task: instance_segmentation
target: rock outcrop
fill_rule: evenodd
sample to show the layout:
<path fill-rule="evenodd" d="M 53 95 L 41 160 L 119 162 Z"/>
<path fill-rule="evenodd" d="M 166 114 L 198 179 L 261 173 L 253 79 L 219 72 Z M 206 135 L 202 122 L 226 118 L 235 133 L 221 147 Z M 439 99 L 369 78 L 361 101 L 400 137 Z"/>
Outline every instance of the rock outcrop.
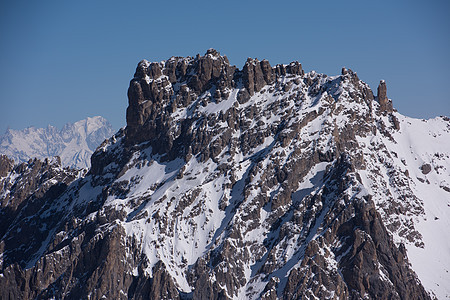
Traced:
<path fill-rule="evenodd" d="M 393 107 L 392 102 L 387 96 L 387 88 L 386 84 L 384 80 L 381 80 L 377 89 L 377 95 L 378 101 L 380 105 L 380 110 L 383 112 L 393 113 Z"/>
<path fill-rule="evenodd" d="M 14 161 L 6 156 L 7 155 L 0 155 L 0 177 L 4 177 L 13 169 L 14 165 Z"/>
<path fill-rule="evenodd" d="M 237 98 L 241 104 L 246 102 L 255 92 L 259 92 L 261 88 L 288 74 L 297 75 L 304 74 L 300 63 L 294 62 L 286 66 L 280 65 L 272 68 L 267 60 L 260 61 L 249 58 L 241 71 L 230 65 L 227 56 L 221 56 L 219 52 L 210 48 L 205 55 L 192 58 L 173 57 L 163 63 L 150 63 L 144 60 L 139 63 L 128 90 L 129 105 L 127 109 L 127 117 L 126 140 L 128 145 L 150 142 L 155 150 L 159 153 L 169 153 L 170 158 L 179 155 L 182 150 L 185 156 L 188 152 L 189 146 L 197 142 L 190 132 L 183 131 L 189 124 L 185 123 L 178 127 L 172 126 L 174 119 L 173 112 L 191 106 L 205 106 L 211 102 L 218 103 L 228 98 L 232 90 L 243 86 L 239 91 Z M 177 140 L 173 137 L 181 134 Z M 202 148 L 206 145 L 198 145 Z"/>

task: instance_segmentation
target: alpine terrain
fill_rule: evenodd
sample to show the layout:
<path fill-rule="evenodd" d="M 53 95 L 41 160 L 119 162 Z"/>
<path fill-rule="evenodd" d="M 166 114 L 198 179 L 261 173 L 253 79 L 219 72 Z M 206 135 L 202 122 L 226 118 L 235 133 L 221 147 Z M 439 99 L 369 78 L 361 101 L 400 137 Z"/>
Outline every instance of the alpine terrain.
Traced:
<path fill-rule="evenodd" d="M 382 80 L 375 94 L 352 70 L 343 68 L 340 75 L 335 76 L 303 71 L 300 62 L 271 66 L 267 60 L 248 59 L 242 70 L 230 65 L 227 57 L 210 48 L 204 56 L 171 58 L 161 62 L 140 61 L 128 90 L 127 125 L 100 145 L 91 157 L 91 167 L 87 173 L 61 166 L 59 159 L 33 160 L 16 165 L 6 156 L 0 157 L 0 299 L 388 299 L 447 299 L 450 295 L 450 121 L 447 116 L 423 121 L 398 114 L 388 96 L 386 83 Z"/>
<path fill-rule="evenodd" d="M 8 129 L 4 135 L 0 137 L 0 153 L 6 155 L 11 158 L 16 162 L 26 162 L 30 159 L 35 158 L 44 159 L 59 156 L 63 166 L 69 166 L 75 168 L 86 168 L 90 167 L 90 158 L 92 154 L 102 142 L 113 134 L 113 129 L 109 122 L 101 116 L 87 118 L 73 123 L 68 123 L 60 130 L 55 127 L 50 125 L 46 128 L 40 128 L 30 127 L 23 130 L 16 130 Z"/>

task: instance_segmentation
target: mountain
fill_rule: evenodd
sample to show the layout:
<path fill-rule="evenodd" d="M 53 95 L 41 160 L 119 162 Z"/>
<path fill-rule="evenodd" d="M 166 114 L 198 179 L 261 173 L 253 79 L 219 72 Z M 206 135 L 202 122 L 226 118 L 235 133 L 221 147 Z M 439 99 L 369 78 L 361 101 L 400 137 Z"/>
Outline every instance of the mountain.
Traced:
<path fill-rule="evenodd" d="M 89 173 L 61 167 L 58 160 L 34 160 L 14 166 L 6 156 L 0 156 L 0 231 L 0 297 L 6 299 L 284 299 L 444 299 L 450 295 L 450 199 L 450 118 L 443 117 L 427 120 L 412 119 L 397 113 L 387 95 L 387 84 L 381 81 L 376 94 L 351 70 L 343 68 L 341 75 L 329 76 L 312 71 L 305 74 L 299 62 L 272 67 L 267 60 L 248 59 L 242 70 L 230 65 L 227 58 L 211 48 L 204 56 L 171 58 L 158 63 L 140 62 L 128 89 L 127 126 L 108 139 L 93 153 Z"/>
<path fill-rule="evenodd" d="M 8 129 L 4 135 L 0 137 L 0 153 L 6 155 L 19 163 L 28 161 L 29 159 L 36 158 L 42 159 L 60 156 L 63 165 L 78 168 L 86 168 L 90 166 L 90 157 L 95 150 L 104 140 L 112 135 L 113 131 L 112 127 L 108 121 L 102 117 L 98 116 L 67 124 L 61 130 L 50 125 L 46 128 L 40 128 L 30 127 L 23 130 L 16 130 Z"/>

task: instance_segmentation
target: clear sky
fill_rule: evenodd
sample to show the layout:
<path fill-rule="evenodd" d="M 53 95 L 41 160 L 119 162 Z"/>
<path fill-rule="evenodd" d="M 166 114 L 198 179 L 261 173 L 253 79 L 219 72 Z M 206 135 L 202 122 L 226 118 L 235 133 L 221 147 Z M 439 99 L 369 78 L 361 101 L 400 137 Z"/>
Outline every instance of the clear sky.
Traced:
<path fill-rule="evenodd" d="M 21 129 L 30 126 L 43 127 L 50 124 L 60 127 L 67 122 L 73 122 L 89 116 L 101 115 L 108 119 L 116 130 L 125 125 L 126 96 L 128 85 L 139 60 L 159 61 L 174 56 L 194 56 L 198 53 L 204 54 L 208 48 L 214 48 L 227 55 L 231 63 L 241 68 L 248 56 L 269 60 L 272 65 L 299 60 L 306 71 L 314 70 L 329 75 L 338 75 L 343 66 L 353 69 L 363 81 L 367 82 L 375 92 L 380 79 L 387 80 L 388 96 L 401 113 L 412 117 L 427 118 L 450 114 L 449 78 L 450 64 L 450 0 L 418 1 L 414 0 L 378 1 L 345 0 L 339 1 L 254 1 L 248 0 L 232 1 L 99 1 L 50 1 L 0 0 L 0 134 L 8 128 Z"/>

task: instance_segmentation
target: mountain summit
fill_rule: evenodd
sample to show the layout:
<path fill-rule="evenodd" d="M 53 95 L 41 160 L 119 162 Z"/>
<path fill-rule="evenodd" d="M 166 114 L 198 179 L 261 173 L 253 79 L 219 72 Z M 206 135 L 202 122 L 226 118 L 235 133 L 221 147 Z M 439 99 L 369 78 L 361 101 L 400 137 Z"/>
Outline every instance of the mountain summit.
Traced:
<path fill-rule="evenodd" d="M 0 157 L 1 232 L 0 291 L 2 298 L 177 299 L 415 299 L 444 298 L 449 295 L 450 189 L 450 121 L 446 116 L 426 121 L 409 118 L 396 112 L 388 96 L 386 83 L 381 81 L 376 95 L 352 70 L 343 68 L 340 75 L 333 76 L 303 71 L 300 62 L 271 66 L 268 61 L 249 58 L 242 69 L 238 69 L 216 50 L 210 49 L 204 56 L 171 58 L 162 62 L 140 61 L 128 90 L 127 126 L 105 141 L 92 155 L 90 171 L 86 174 L 61 167 L 58 161 L 32 161 L 15 166 L 5 157 Z"/>
<path fill-rule="evenodd" d="M 0 153 L 6 155 L 14 160 L 18 163 L 27 161 L 33 158 L 43 159 L 58 156 L 60 157 L 63 165 L 78 168 L 88 168 L 90 165 L 90 157 L 95 150 L 104 140 L 112 135 L 113 131 L 112 127 L 108 121 L 101 116 L 87 118 L 73 123 L 68 123 L 60 130 L 55 127 L 50 125 L 46 128 L 40 128 L 30 127 L 23 130 L 14 130 L 8 129 L 4 135 L 0 137 Z"/>

